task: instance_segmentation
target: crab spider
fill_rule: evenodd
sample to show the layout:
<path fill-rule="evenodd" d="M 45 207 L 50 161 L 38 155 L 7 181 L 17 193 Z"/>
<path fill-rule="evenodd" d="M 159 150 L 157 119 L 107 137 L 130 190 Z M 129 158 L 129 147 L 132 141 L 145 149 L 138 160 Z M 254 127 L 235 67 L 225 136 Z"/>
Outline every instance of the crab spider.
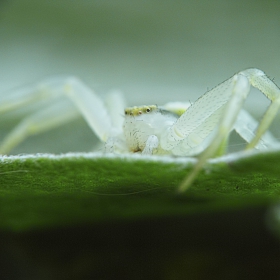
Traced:
<path fill-rule="evenodd" d="M 191 184 L 203 166 L 209 158 L 214 157 L 225 143 L 231 131 L 235 130 L 248 143 L 247 148 L 265 149 L 274 145 L 277 141 L 268 130 L 280 107 L 280 90 L 276 84 L 266 76 L 264 72 L 255 68 L 251 68 L 240 72 L 207 92 L 191 105 L 184 103 L 169 103 L 161 107 L 155 105 L 126 108 L 124 112 L 124 102 L 120 93 L 113 93 L 106 104 L 89 88 L 75 77 L 63 79 L 58 78 L 47 80 L 28 88 L 24 88 L 0 99 L 0 114 L 26 105 L 46 102 L 48 106 L 24 119 L 4 140 L 0 146 L 0 154 L 6 153 L 30 134 L 41 132 L 68 121 L 81 114 L 101 141 L 105 143 L 104 152 L 121 153 L 140 153 L 148 155 L 159 154 L 168 154 L 176 156 L 197 156 L 198 160 L 193 170 L 184 180 L 179 188 L 181 192 L 186 190 Z M 243 104 L 249 93 L 250 85 L 260 90 L 271 102 L 260 124 L 247 112 L 242 108 Z M 71 103 L 59 97 L 67 96 Z"/>

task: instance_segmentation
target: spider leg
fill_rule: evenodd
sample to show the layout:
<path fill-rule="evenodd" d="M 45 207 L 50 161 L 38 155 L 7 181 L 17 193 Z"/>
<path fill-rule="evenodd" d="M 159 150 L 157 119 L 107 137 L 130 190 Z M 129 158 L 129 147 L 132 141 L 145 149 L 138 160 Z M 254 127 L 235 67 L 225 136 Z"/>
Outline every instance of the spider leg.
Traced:
<path fill-rule="evenodd" d="M 125 139 L 119 135 L 119 137 L 109 137 L 104 146 L 104 149 L 103 149 L 105 153 L 129 153 L 129 151 L 126 144 Z"/>
<path fill-rule="evenodd" d="M 173 154 L 178 155 L 196 155 L 198 151 L 193 151 L 195 147 L 199 146 L 212 132 L 217 125 L 223 112 L 225 111 L 225 107 L 232 95 L 236 83 L 235 80 L 240 76 L 235 75 L 235 76 L 225 81 L 216 87 L 206 93 L 193 103 L 179 119 L 175 123 L 172 127 L 165 131 L 160 143 L 161 147 L 166 150 L 172 150 Z"/>
<path fill-rule="evenodd" d="M 58 125 L 71 120 L 79 112 L 84 118 L 101 141 L 105 142 L 109 136 L 119 133 L 120 127 L 114 127 L 111 123 L 110 117 L 105 106 L 98 96 L 94 92 L 75 77 L 67 78 L 54 78 L 46 80 L 32 87 L 20 90 L 14 94 L 7 95 L 0 102 L 0 112 L 4 112 L 22 107 L 31 103 L 34 111 L 38 102 L 46 100 L 53 104 L 45 110 L 31 115 L 25 119 L 4 139 L 4 143 L 0 147 L 0 153 L 5 153 L 15 146 L 29 135 L 47 130 Z M 63 107 L 56 109 L 60 106 L 55 106 L 56 98 L 64 96 L 68 97 L 72 101 L 73 105 L 59 105 Z"/>
<path fill-rule="evenodd" d="M 258 127 L 254 137 L 247 146 L 247 149 L 253 148 L 259 141 L 264 133 L 267 131 L 271 123 L 274 119 L 280 108 L 280 90 L 278 86 L 270 79 L 266 76 L 264 72 L 260 70 L 255 68 L 250 68 L 239 73 L 247 77 L 251 85 L 260 90 L 271 102 L 270 106 L 265 113 Z"/>
<path fill-rule="evenodd" d="M 255 136 L 255 132 L 257 127 L 259 123 L 245 110 L 241 109 L 239 113 L 236 121 L 234 125 L 234 129 L 248 144 L 252 141 Z M 255 148 L 261 150 L 266 149 L 270 147 L 272 147 L 276 144 L 279 143 L 275 137 L 268 131 L 266 131 L 262 136 L 258 142 L 254 147 Z"/>
<path fill-rule="evenodd" d="M 29 136 L 31 135 L 40 133 L 68 122 L 78 117 L 79 115 L 78 111 L 74 109 L 70 102 L 63 102 L 66 100 L 63 100 L 46 107 L 36 113 L 32 114 L 25 118 L 5 137 L 0 146 L 0 154 L 6 154 Z"/>
<path fill-rule="evenodd" d="M 37 102 L 49 100 L 55 97 L 58 94 L 52 94 L 47 91 L 43 84 L 37 84 L 33 86 L 29 86 L 22 88 L 16 89 L 11 92 L 6 92 L 1 94 L 0 101 L 0 114 L 3 114 L 10 111 L 18 109 L 22 107 L 34 104 L 38 103 Z"/>
<path fill-rule="evenodd" d="M 280 89 L 261 70 L 255 69 L 247 69 L 237 74 L 208 92 L 200 98 L 184 113 L 170 130 L 167 131 L 162 145 L 166 145 L 166 149 L 172 149 L 173 153 L 177 154 L 180 148 L 186 154 L 194 155 L 201 150 L 205 149 L 198 158 L 198 162 L 189 176 L 184 179 L 179 189 L 181 192 L 187 189 L 191 184 L 207 160 L 215 155 L 226 140 L 229 133 L 233 128 L 241 131 L 242 137 L 249 142 L 247 149 L 255 147 L 260 148 L 266 145 L 271 146 L 276 141 L 267 131 L 269 126 L 275 117 L 280 107 Z M 255 122 L 250 119 L 241 112 L 247 121 L 247 131 L 237 124 L 235 128 L 234 124 L 242 107 L 243 103 L 249 92 L 250 84 L 258 89 L 262 92 L 271 100 L 271 104 L 265 114 L 259 125 L 257 125 L 257 130 L 254 134 L 248 129 L 250 125 L 255 125 Z M 211 129 L 205 132 L 201 130 L 207 122 Z"/>
<path fill-rule="evenodd" d="M 101 141 L 106 142 L 109 136 L 114 136 L 120 133 L 119 129 L 113 126 L 109 115 L 104 103 L 101 100 L 94 92 L 79 80 L 74 77 L 69 77 L 63 84 L 65 89 L 65 93 L 73 102 L 88 124 L 98 137 Z"/>
<path fill-rule="evenodd" d="M 52 91 L 48 88 L 49 81 L 43 81 L 45 82 L 38 83 L 32 86 L 28 86 L 1 94 L 0 101 L 0 114 L 4 114 L 7 113 L 11 115 L 18 115 L 17 117 L 24 118 L 3 140 L 0 145 L 0 154 L 8 153 L 12 149 L 30 135 L 44 131 L 57 126 L 68 121 L 69 121 L 78 116 L 77 110 L 75 110 L 70 102 L 63 102 L 58 98 L 62 96 L 62 92 L 56 91 L 54 87 Z M 22 114 L 27 112 L 31 112 L 30 117 L 24 117 Z M 8 115 L 4 115 L 0 117 L 3 121 Z M 52 82 L 53 84 L 55 79 L 54 78 Z"/>
<path fill-rule="evenodd" d="M 119 131 L 122 131 L 122 128 L 124 120 L 124 108 L 127 108 L 126 104 L 125 99 L 122 93 L 118 90 L 114 90 L 110 92 L 109 93 L 105 99 L 105 104 L 113 126 Z"/>
<path fill-rule="evenodd" d="M 122 132 L 124 119 L 124 108 L 126 108 L 126 103 L 123 94 L 118 90 L 114 90 L 110 92 L 109 93 L 105 99 L 105 104 L 108 111 L 108 113 L 112 122 L 112 125 L 115 129 L 117 133 L 112 136 L 108 137 L 105 144 L 103 149 L 105 153 L 126 153 L 130 151 L 127 148 L 125 140 L 121 132 Z"/>
<path fill-rule="evenodd" d="M 213 136 L 211 141 L 208 147 L 200 155 L 196 164 L 194 168 L 189 175 L 188 174 L 179 187 L 178 192 L 184 192 L 191 185 L 194 180 L 209 158 L 213 157 L 217 152 L 220 148 L 222 144 L 226 141 L 229 134 L 233 127 L 238 115 L 249 92 L 250 86 L 248 79 L 244 76 L 240 74 L 237 74 L 231 78 L 212 90 L 212 91 L 222 93 L 224 93 L 219 90 L 223 90 L 225 85 L 227 85 L 226 88 L 231 91 L 228 100 L 224 105 L 224 109 L 220 119 L 217 127 L 213 132 Z"/>

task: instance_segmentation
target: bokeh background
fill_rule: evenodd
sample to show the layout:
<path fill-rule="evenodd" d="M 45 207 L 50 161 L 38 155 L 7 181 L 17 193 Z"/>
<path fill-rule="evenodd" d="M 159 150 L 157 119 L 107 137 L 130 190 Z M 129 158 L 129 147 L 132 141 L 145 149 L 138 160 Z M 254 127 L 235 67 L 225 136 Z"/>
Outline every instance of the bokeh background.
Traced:
<path fill-rule="evenodd" d="M 280 47 L 280 1 L 276 0 L 223 0 L 201 1 L 189 0 L 161 1 L 157 0 L 141 1 L 126 1 L 52 0 L 45 1 L 31 0 L 8 0 L 0 2 L 0 95 L 9 94 L 9 90 L 56 75 L 76 75 L 102 96 L 111 89 L 119 89 L 124 92 L 128 105 L 153 104 L 163 104 L 169 101 L 194 101 L 208 89 L 213 87 L 235 73 L 248 67 L 257 67 L 263 70 L 280 85 L 279 51 Z M 79 119 L 64 127 L 55 129 L 51 132 L 32 137 L 20 145 L 13 153 L 85 151 L 90 149 L 96 139 L 83 120 Z M 269 103 L 261 94 L 254 91 L 245 106 L 255 115 L 261 115 Z M 1 140 L 9 129 L 6 115 L 0 118 Z M 272 129 L 276 136 L 280 136 L 279 130 L 274 122 Z"/>

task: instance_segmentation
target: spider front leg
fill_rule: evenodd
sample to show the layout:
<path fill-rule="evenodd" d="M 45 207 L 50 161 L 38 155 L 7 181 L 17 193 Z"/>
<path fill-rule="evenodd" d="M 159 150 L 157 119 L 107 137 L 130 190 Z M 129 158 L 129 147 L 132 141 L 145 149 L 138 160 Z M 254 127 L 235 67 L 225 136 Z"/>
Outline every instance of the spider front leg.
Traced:
<path fill-rule="evenodd" d="M 247 145 L 247 149 L 253 148 L 259 141 L 264 133 L 267 131 L 270 125 L 276 116 L 280 108 L 280 90 L 278 86 L 270 79 L 266 76 L 264 72 L 258 69 L 252 68 L 253 69 L 248 69 L 239 73 L 248 78 L 251 85 L 258 89 L 270 100 L 271 100 L 271 104 L 265 113 L 258 127 L 254 137 L 251 142 Z"/>
<path fill-rule="evenodd" d="M 181 137 L 182 132 L 187 140 L 193 132 L 199 133 L 199 127 L 205 124 L 207 119 L 213 120 L 212 127 L 217 124 L 212 133 L 208 133 L 208 136 L 212 134 L 210 138 L 205 137 L 203 138 L 211 141 L 201 141 L 197 146 L 203 145 L 207 146 L 206 150 L 198 157 L 198 161 L 190 175 L 184 179 L 179 188 L 180 193 L 185 191 L 191 184 L 208 159 L 214 156 L 228 136 L 234 125 L 239 113 L 244 114 L 247 127 L 246 129 L 241 128 L 241 135 L 245 140 L 249 141 L 247 148 L 252 148 L 257 145 L 260 147 L 262 143 L 258 144 L 262 136 L 269 145 L 275 142 L 273 138 L 267 131 L 269 126 L 275 117 L 280 107 L 280 90 L 261 70 L 255 69 L 248 69 L 237 74 L 232 78 L 224 82 L 200 98 L 196 103 L 198 108 L 202 108 L 201 103 L 205 107 L 213 105 L 213 101 L 207 105 L 205 101 L 212 100 L 214 96 L 214 102 L 219 103 L 220 107 L 215 106 L 210 112 L 204 108 L 200 121 L 196 121 L 193 130 L 185 132 L 181 122 L 178 126 L 173 127 L 173 142 L 178 142 L 178 135 L 174 136 L 174 132 L 179 131 Z M 244 131 L 254 123 L 241 109 L 244 101 L 249 93 L 250 84 L 258 89 L 266 95 L 272 102 L 265 114 L 261 122 L 258 126 L 254 136 L 252 131 Z M 217 118 L 215 118 L 219 109 L 224 107 L 220 116 L 220 121 L 216 122 Z M 234 128 L 238 131 L 241 127 L 237 124 Z M 182 141 L 183 145 L 186 140 Z M 219 97 L 217 93 L 221 94 Z"/>
<path fill-rule="evenodd" d="M 191 172 L 182 182 L 179 187 L 179 192 L 183 192 L 187 190 L 195 179 L 209 158 L 213 157 L 217 152 L 220 148 L 222 144 L 226 141 L 233 127 L 238 114 L 241 109 L 250 89 L 249 82 L 247 78 L 237 73 L 233 78 L 227 81 L 230 81 L 230 87 L 227 89 L 231 91 L 231 95 L 228 101 L 223 105 L 224 109 L 217 127 L 215 129 L 210 143 L 204 152 L 198 157 L 198 161 L 194 168 Z M 219 91 L 219 86 L 215 89 Z"/>

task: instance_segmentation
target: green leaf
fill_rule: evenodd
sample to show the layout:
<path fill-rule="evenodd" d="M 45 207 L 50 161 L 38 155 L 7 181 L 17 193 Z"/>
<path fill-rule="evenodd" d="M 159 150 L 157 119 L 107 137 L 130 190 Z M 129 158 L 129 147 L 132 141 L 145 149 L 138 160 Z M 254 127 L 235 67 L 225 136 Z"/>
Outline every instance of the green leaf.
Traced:
<path fill-rule="evenodd" d="M 185 214 L 197 212 L 214 210 L 258 203 L 266 203 L 277 200 L 280 195 L 280 185 L 279 181 L 280 173 L 279 167 L 280 149 L 264 153 L 248 152 L 234 154 L 210 161 L 198 177 L 190 190 L 185 195 L 177 195 L 176 190 L 182 179 L 192 170 L 195 159 L 163 157 L 119 156 L 97 154 L 91 153 L 87 154 L 43 155 L 33 155 L 2 157 L 0 163 L 0 188 L 1 211 L 0 228 L 14 230 L 24 230 L 41 227 L 101 221 L 115 219 Z"/>
<path fill-rule="evenodd" d="M 245 275 L 249 275 L 256 279 L 263 273 L 267 278 L 273 278 L 278 273 L 279 261 L 279 243 L 273 236 L 280 236 L 280 209 L 273 206 L 279 200 L 280 192 L 279 179 L 280 175 L 279 168 L 280 148 L 265 153 L 253 152 L 244 152 L 230 155 L 209 161 L 188 192 L 179 195 L 176 191 L 179 183 L 192 169 L 196 159 L 166 157 L 118 156 L 93 153 L 56 155 L 46 154 L 0 157 L 0 255 L 6 262 L 0 262 L 1 273 L 9 279 L 17 279 L 24 277 L 32 279 L 113 279 L 120 277 L 125 279 L 184 279 L 188 276 L 192 279 L 215 279 L 230 275 L 235 279 L 240 279 Z M 250 269 L 252 263 L 258 264 Z"/>

